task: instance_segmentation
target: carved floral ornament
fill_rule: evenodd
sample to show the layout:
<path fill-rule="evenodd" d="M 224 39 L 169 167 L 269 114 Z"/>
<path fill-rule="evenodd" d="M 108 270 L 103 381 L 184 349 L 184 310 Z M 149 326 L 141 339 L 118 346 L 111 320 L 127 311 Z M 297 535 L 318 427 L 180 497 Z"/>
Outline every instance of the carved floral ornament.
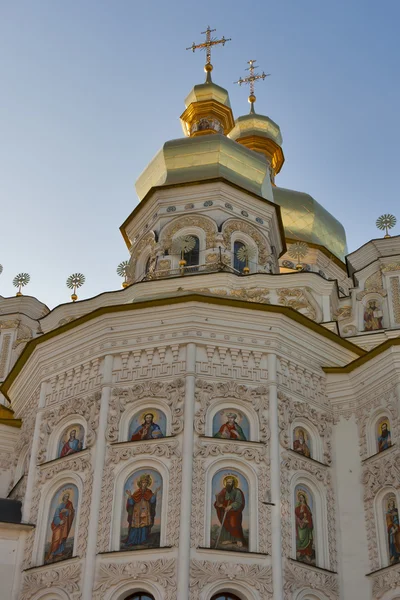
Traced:
<path fill-rule="evenodd" d="M 168 469 L 170 473 L 168 497 L 168 504 L 170 508 L 168 512 L 166 536 L 167 545 L 177 546 L 179 537 L 180 501 L 180 496 L 182 473 L 182 463 L 178 440 L 160 440 L 158 444 L 142 442 L 138 442 L 130 446 L 111 446 L 108 450 L 102 481 L 99 528 L 97 546 L 97 552 L 108 552 L 112 521 L 110 507 L 113 503 L 114 488 L 116 473 L 115 467 L 122 461 L 131 460 L 136 457 L 151 456 L 170 460 Z"/>
<path fill-rule="evenodd" d="M 231 237 L 234 232 L 243 232 L 253 239 L 258 249 L 258 264 L 263 266 L 267 264 L 268 259 L 271 254 L 269 245 L 266 239 L 257 228 L 243 220 L 237 219 L 228 219 L 222 226 L 223 237 L 226 249 L 231 250 Z"/>
<path fill-rule="evenodd" d="M 360 455 L 362 459 L 367 458 L 367 427 L 373 413 L 378 410 L 382 410 L 382 415 L 386 411 L 390 416 L 392 431 L 392 436 L 397 437 L 400 431 L 400 421 L 396 394 L 393 387 L 384 393 L 382 389 L 374 391 L 361 406 L 358 406 L 355 415 L 358 428 Z"/>
<path fill-rule="evenodd" d="M 99 416 L 101 392 L 96 392 L 88 396 L 82 397 L 75 397 L 64 401 L 64 403 L 55 408 L 47 409 L 43 415 L 40 431 L 40 439 L 38 455 L 38 462 L 43 463 L 47 460 L 48 444 L 49 438 L 59 422 L 67 417 L 77 415 L 82 416 L 85 420 L 87 425 L 85 436 L 85 447 L 91 447 L 95 442 Z"/>
<path fill-rule="evenodd" d="M 204 231 L 206 235 L 206 249 L 211 249 L 216 247 L 216 237 L 218 232 L 217 225 L 214 221 L 206 217 L 198 215 L 194 215 L 190 216 L 177 217 L 165 225 L 160 234 L 160 244 L 164 251 L 164 252 L 171 249 L 173 237 L 179 231 L 188 227 L 198 227 Z"/>
<path fill-rule="evenodd" d="M 70 600 L 80 600 L 81 596 L 80 586 L 81 572 L 81 566 L 80 562 L 75 562 L 67 565 L 56 564 L 44 570 L 36 571 L 24 574 L 20 600 L 29 600 L 35 596 L 38 592 L 45 590 L 62 590 L 68 593 Z"/>
<path fill-rule="evenodd" d="M 133 246 L 131 250 L 131 255 L 127 269 L 127 275 L 128 279 L 134 279 L 135 277 L 136 266 L 138 260 L 146 249 L 150 249 L 150 258 L 154 259 L 156 250 L 156 240 L 154 231 L 149 231 L 146 235 Z"/>
<path fill-rule="evenodd" d="M 400 565 L 397 565 L 378 575 L 373 576 L 373 593 L 374 599 L 379 600 L 388 592 L 400 589 Z"/>
<path fill-rule="evenodd" d="M 291 600 L 295 591 L 303 588 L 307 588 L 322 593 L 331 600 L 337 600 L 339 596 L 338 575 L 327 573 L 303 566 L 301 564 L 286 560 L 284 576 L 284 595 L 285 600 Z"/>

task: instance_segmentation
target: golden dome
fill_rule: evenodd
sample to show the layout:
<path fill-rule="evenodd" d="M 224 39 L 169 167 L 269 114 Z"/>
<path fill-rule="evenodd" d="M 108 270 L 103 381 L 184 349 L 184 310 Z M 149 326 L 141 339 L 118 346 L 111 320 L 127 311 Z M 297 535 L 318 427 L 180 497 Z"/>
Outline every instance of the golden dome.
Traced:
<path fill-rule="evenodd" d="M 274 200 L 281 208 L 281 212 L 285 233 L 286 239 L 293 240 L 299 240 L 325 247 L 333 254 L 342 261 L 347 253 L 346 235 L 343 225 L 325 209 L 313 198 L 308 194 L 274 186 L 273 191 Z"/>

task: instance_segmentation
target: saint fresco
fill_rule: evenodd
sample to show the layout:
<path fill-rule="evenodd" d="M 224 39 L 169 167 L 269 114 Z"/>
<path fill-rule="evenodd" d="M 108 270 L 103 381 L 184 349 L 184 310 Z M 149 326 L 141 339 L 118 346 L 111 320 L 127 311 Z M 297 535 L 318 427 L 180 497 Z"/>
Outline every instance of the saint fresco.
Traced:
<path fill-rule="evenodd" d="M 364 310 L 364 331 L 371 331 L 383 329 L 383 322 L 382 324 L 383 317 L 383 313 L 379 301 L 375 300 L 369 300 Z"/>
<path fill-rule="evenodd" d="M 162 411 L 155 409 L 151 409 L 146 412 L 141 411 L 134 415 L 129 425 L 128 438 L 129 441 L 136 441 L 154 439 L 165 437 L 166 433 L 166 419 L 165 415 Z"/>
<path fill-rule="evenodd" d="M 223 470 L 214 475 L 212 483 L 212 498 L 215 499 L 212 506 L 211 529 L 211 548 L 216 548 L 239 551 L 248 551 L 249 523 L 248 494 L 248 484 L 245 478 L 239 472 L 228 470 Z"/>
<path fill-rule="evenodd" d="M 74 483 L 61 487 L 54 496 L 50 506 L 46 540 L 45 545 L 45 556 L 44 561 L 46 564 L 73 557 L 73 550 L 74 542 L 76 513 L 78 504 L 78 490 Z"/>
<path fill-rule="evenodd" d="M 314 565 L 316 564 L 316 558 L 314 540 L 313 507 L 313 500 L 310 491 L 304 485 L 298 485 L 295 489 L 295 502 L 296 500 L 295 515 L 296 543 L 296 559 L 303 562 Z"/>
<path fill-rule="evenodd" d="M 378 421 L 377 426 L 377 446 L 378 452 L 382 452 L 384 450 L 388 449 L 391 445 L 391 438 L 390 423 L 388 417 L 384 417 Z"/>
<path fill-rule="evenodd" d="M 394 564 L 400 562 L 400 531 L 399 514 L 396 501 L 396 498 L 394 494 L 390 494 L 386 499 L 386 504 L 385 508 L 386 514 L 386 525 L 390 564 Z"/>
<path fill-rule="evenodd" d="M 222 410 L 217 412 L 213 419 L 213 437 L 227 439 L 240 440 L 244 441 L 250 438 L 248 418 L 240 411 L 236 410 Z"/>
<path fill-rule="evenodd" d="M 307 432 L 304 428 L 300 427 L 296 427 L 293 432 L 293 450 L 307 457 L 311 457 L 311 445 L 309 436 Z"/>
<path fill-rule="evenodd" d="M 58 458 L 64 457 L 80 451 L 83 449 L 84 441 L 84 429 L 82 425 L 78 424 L 68 426 L 59 442 L 58 454 Z"/>
<path fill-rule="evenodd" d="M 120 546 L 121 550 L 150 548 L 160 546 L 161 515 L 162 493 L 162 479 L 160 474 L 153 469 L 141 469 L 132 474 L 127 480 L 124 487 L 124 492 L 122 516 L 121 521 L 121 542 Z"/>

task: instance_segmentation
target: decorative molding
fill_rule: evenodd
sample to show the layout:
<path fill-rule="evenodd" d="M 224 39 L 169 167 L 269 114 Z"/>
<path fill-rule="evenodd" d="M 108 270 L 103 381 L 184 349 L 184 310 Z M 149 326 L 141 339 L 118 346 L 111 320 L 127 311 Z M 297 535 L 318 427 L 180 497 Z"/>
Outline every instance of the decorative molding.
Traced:
<path fill-rule="evenodd" d="M 206 249 L 211 249 L 216 247 L 217 224 L 212 219 L 198 215 L 194 215 L 190 216 L 184 216 L 176 218 L 166 224 L 161 231 L 160 236 L 160 246 L 166 251 L 170 249 L 172 244 L 172 240 L 174 236 L 178 231 L 187 227 L 200 227 L 206 234 Z"/>
<path fill-rule="evenodd" d="M 338 321 L 340 321 L 348 318 L 352 316 L 352 307 L 347 305 L 339 308 L 334 314 L 334 319 Z"/>
<path fill-rule="evenodd" d="M 27 573 L 24 574 L 21 593 L 20 600 L 29 600 L 34 597 L 37 592 L 52 588 L 57 588 L 68 593 L 70 600 L 80 600 L 81 596 L 80 584 L 81 574 L 81 564 L 76 562 L 67 565 L 55 564 L 46 569 L 42 568 L 40 570 Z"/>
<path fill-rule="evenodd" d="M 284 582 L 284 600 L 292 600 L 294 591 L 295 592 L 305 588 L 309 588 L 325 595 L 331 600 L 338 600 L 339 594 L 338 576 L 335 574 L 321 571 L 314 569 L 310 566 L 304 566 L 298 563 L 288 560 L 285 561 Z"/>
<path fill-rule="evenodd" d="M 359 300 L 363 300 L 364 297 L 370 294 L 376 294 L 385 297 L 387 296 L 387 292 L 384 288 L 380 287 L 371 287 L 368 289 L 366 289 L 358 293 L 357 292 L 356 299 Z"/>
<path fill-rule="evenodd" d="M 202 292 L 208 293 L 220 296 L 227 296 L 251 302 L 270 304 L 270 300 L 269 296 L 270 290 L 266 288 L 254 287 L 249 288 L 231 289 L 207 288 L 193 288 L 193 291 Z"/>
<path fill-rule="evenodd" d="M 313 298 L 309 288 L 301 289 L 303 288 L 282 288 L 277 290 L 278 299 L 278 303 L 284 306 L 290 307 L 311 319 L 318 322 L 322 319 L 322 314 L 320 308 Z"/>
<path fill-rule="evenodd" d="M 80 363 L 76 366 L 63 370 L 56 375 L 48 373 L 49 369 L 44 369 L 44 374 L 48 376 L 48 390 L 46 394 L 46 405 L 52 405 L 58 403 L 64 402 L 68 399 L 92 391 L 95 387 L 100 385 L 102 376 L 99 373 L 101 359 L 97 357 L 96 358 Z M 76 356 L 76 360 L 82 361 L 82 356 Z M 59 368 L 65 367 L 65 361 L 60 366 L 56 365 Z"/>
<path fill-rule="evenodd" d="M 128 266 L 127 274 L 129 282 L 133 282 L 136 276 L 136 268 L 137 262 L 144 250 L 150 248 L 150 257 L 154 263 L 155 258 L 156 248 L 156 242 L 155 235 L 154 231 L 149 231 L 146 235 L 133 246 L 131 250 L 131 255 Z"/>
<path fill-rule="evenodd" d="M 373 582 L 373 594 L 374 600 L 379 600 L 383 597 L 386 592 L 393 590 L 400 590 L 400 565 L 397 565 L 392 568 L 378 574 L 372 576 Z"/>
<path fill-rule="evenodd" d="M 1 347 L 0 358 L 0 379 L 4 379 L 6 376 L 6 370 L 8 359 L 9 351 L 11 344 L 11 334 L 4 334 Z"/>
<path fill-rule="evenodd" d="M 136 585 L 141 582 L 158 583 L 162 587 L 165 594 L 165 600 L 175 600 L 177 587 L 176 584 L 177 577 L 175 559 L 161 559 L 150 561 L 134 561 L 127 563 L 100 563 L 96 576 L 93 595 L 93 600 L 103 600 L 107 591 L 111 588 L 121 584 L 125 581 L 135 582 Z"/>
<path fill-rule="evenodd" d="M 217 383 L 210 382 L 203 379 L 196 379 L 196 386 L 195 395 L 196 401 L 200 403 L 200 408 L 195 412 L 194 425 L 195 431 L 200 435 L 205 435 L 206 416 L 210 405 L 221 399 L 235 399 L 244 402 L 250 403 L 257 414 L 259 418 L 260 440 L 267 443 L 270 437 L 270 433 L 265 414 L 268 407 L 268 392 L 266 386 L 251 387 L 232 381 Z"/>
<path fill-rule="evenodd" d="M 225 583 L 236 582 L 241 582 L 256 589 L 259 593 L 261 599 L 266 600 L 272 598 L 273 591 L 272 580 L 272 567 L 255 564 L 242 564 L 236 563 L 203 561 L 192 559 L 190 569 L 190 600 L 196 600 L 200 597 L 200 593 L 206 585 L 217 582 Z"/>
<path fill-rule="evenodd" d="M 312 475 L 315 480 L 323 485 L 325 492 L 326 511 L 321 512 L 326 515 L 327 521 L 327 532 L 329 548 L 329 562 L 331 570 L 336 570 L 337 566 L 336 521 L 336 505 L 334 496 L 332 478 L 328 468 L 308 460 L 300 455 L 296 456 L 285 452 L 282 454 L 281 471 L 281 500 L 282 522 L 282 545 L 284 555 L 288 556 L 292 555 L 292 519 L 293 503 L 292 492 L 290 483 L 294 474 L 300 471 Z M 323 502 L 324 497 L 320 498 Z"/>
<path fill-rule="evenodd" d="M 381 271 L 383 272 L 387 272 L 396 271 L 400 270 L 400 264 L 399 262 L 397 263 L 392 263 L 381 266 Z"/>
<path fill-rule="evenodd" d="M 395 323 L 400 323 L 400 282 L 399 277 L 390 277 L 391 292 L 392 300 L 393 312 Z"/>
<path fill-rule="evenodd" d="M 296 419 L 301 418 L 311 423 L 317 430 L 322 441 L 323 453 L 323 459 L 329 466 L 332 461 L 332 436 L 333 416 L 326 412 L 312 408 L 307 402 L 295 401 L 280 391 L 278 391 L 279 407 L 278 405 L 279 433 L 280 442 L 283 448 L 290 449 L 292 445 L 292 440 L 290 434 L 290 426 Z"/>
<path fill-rule="evenodd" d="M 126 410 L 127 405 L 136 403 L 139 405 L 141 400 L 148 397 L 149 401 L 156 399 L 164 401 L 170 408 L 172 417 L 171 428 L 171 434 L 179 434 L 183 429 L 183 421 L 184 403 L 185 383 L 184 379 L 179 378 L 172 381 L 162 381 L 152 380 L 139 383 L 129 388 L 114 388 L 110 404 L 106 434 L 106 438 L 108 442 L 115 442 L 119 440 L 119 430 L 122 413 Z"/>
<path fill-rule="evenodd" d="M 60 421 L 67 417 L 76 415 L 84 418 L 87 425 L 85 436 L 85 447 L 91 448 L 96 440 L 100 407 L 101 392 L 95 392 L 88 396 L 75 397 L 65 401 L 58 406 L 44 410 L 40 430 L 40 436 L 38 456 L 38 463 L 44 463 L 47 459 L 49 437 L 55 429 Z"/>
<path fill-rule="evenodd" d="M 323 405 L 330 406 L 326 393 L 326 378 L 325 374 L 321 374 L 299 365 L 298 363 L 287 359 L 282 356 L 278 356 L 278 381 L 279 385 L 287 390 L 295 393 L 306 399 L 308 399 Z"/>
<path fill-rule="evenodd" d="M 222 225 L 222 230 L 224 243 L 227 250 L 231 252 L 231 237 L 234 232 L 243 232 L 253 239 L 258 249 L 258 264 L 262 266 L 266 265 L 271 255 L 267 240 L 256 227 L 240 219 L 229 219 Z"/>
<path fill-rule="evenodd" d="M 102 480 L 100 512 L 97 546 L 97 552 L 105 552 L 109 551 L 111 532 L 112 512 L 109 507 L 113 505 L 113 499 L 115 480 L 115 466 L 121 462 L 139 457 L 152 456 L 165 458 L 170 460 L 169 468 L 170 476 L 168 490 L 168 499 L 165 495 L 164 501 L 168 501 L 169 506 L 166 529 L 166 544 L 172 546 L 178 546 L 182 473 L 181 454 L 178 440 L 159 440 L 157 444 L 145 442 L 135 442 L 130 445 L 122 446 L 113 446 L 109 448 Z M 136 464 L 133 459 L 132 464 L 132 472 Z"/>
<path fill-rule="evenodd" d="M 365 400 L 363 404 L 358 405 L 355 414 L 356 422 L 358 427 L 360 454 L 361 459 L 365 459 L 368 457 L 367 448 L 367 426 L 370 419 L 371 415 L 375 410 L 380 409 L 389 413 L 391 419 L 392 433 L 392 439 L 397 438 L 400 432 L 400 422 L 397 399 L 393 383 L 390 389 L 384 389 L 381 387 L 377 390 L 371 391 L 370 395 Z"/>

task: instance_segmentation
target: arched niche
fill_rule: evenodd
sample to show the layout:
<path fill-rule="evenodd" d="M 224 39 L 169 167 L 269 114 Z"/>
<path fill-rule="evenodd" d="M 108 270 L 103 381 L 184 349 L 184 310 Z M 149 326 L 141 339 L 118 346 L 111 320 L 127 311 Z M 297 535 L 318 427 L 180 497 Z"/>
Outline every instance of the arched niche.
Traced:
<path fill-rule="evenodd" d="M 241 273 L 246 266 L 250 269 L 250 273 L 257 272 L 258 258 L 259 251 L 255 240 L 247 233 L 240 231 L 233 231 L 231 235 L 231 245 L 229 249 L 232 256 L 232 266 Z M 237 252 L 239 244 L 250 249 L 252 256 L 247 262 L 238 260 Z"/>
<path fill-rule="evenodd" d="M 131 441 L 132 435 L 146 422 L 145 415 L 149 414 L 153 414 L 153 424 L 157 425 L 163 436 L 158 435 L 155 427 L 151 433 L 150 431 L 144 435 L 152 435 L 152 438 L 146 437 L 142 439 L 154 439 L 170 435 L 171 425 L 171 414 L 170 407 L 165 403 L 159 400 L 152 400 L 150 397 L 148 400 L 144 399 L 133 403 L 123 414 L 120 423 L 119 441 Z"/>
<path fill-rule="evenodd" d="M 209 409 L 206 419 L 206 435 L 224 439 L 236 440 L 259 441 L 259 429 L 257 415 L 247 407 L 243 407 L 236 401 L 215 402 Z M 230 415 L 237 415 L 233 419 Z"/>
<path fill-rule="evenodd" d="M 163 591 L 152 579 L 151 572 L 149 572 L 148 577 L 141 579 L 140 577 L 136 580 L 123 581 L 106 592 L 105 592 L 103 600 L 126 600 L 135 594 L 147 594 L 155 600 L 164 600 L 164 595 Z"/>
<path fill-rule="evenodd" d="M 393 444 L 392 429 L 392 424 L 393 420 L 391 414 L 388 410 L 380 408 L 373 412 L 368 421 L 366 430 L 368 455 L 370 456 L 380 452 L 388 448 Z"/>
<path fill-rule="evenodd" d="M 184 235 L 196 235 L 200 241 L 200 250 L 210 249 L 216 247 L 216 236 L 218 232 L 218 228 L 216 222 L 212 219 L 203 215 L 183 215 L 175 218 L 165 224 L 160 233 L 160 245 L 165 252 L 170 250 L 174 238 Z"/>
<path fill-rule="evenodd" d="M 372 292 L 365 295 L 359 305 L 358 325 L 360 331 L 378 331 L 383 329 L 387 326 L 386 322 L 385 313 L 387 313 L 386 301 L 381 294 Z"/>
<path fill-rule="evenodd" d="M 230 218 L 225 221 L 222 226 L 222 231 L 225 247 L 229 252 L 233 252 L 233 247 L 232 240 L 240 239 L 257 248 L 257 255 L 256 260 L 258 265 L 265 266 L 267 263 L 271 255 L 271 248 L 267 239 L 258 229 L 258 228 L 244 220 L 235 218 Z"/>
<path fill-rule="evenodd" d="M 79 415 L 69 415 L 58 423 L 56 427 L 49 437 L 48 447 L 49 449 L 47 455 L 49 460 L 53 460 L 57 458 L 61 458 L 62 451 L 65 445 L 67 444 L 64 451 L 63 456 L 67 456 L 83 449 L 86 447 L 87 424 L 83 417 Z M 76 441 L 69 445 L 72 447 L 68 449 L 69 441 L 71 432 L 75 430 L 75 439 Z"/>
<path fill-rule="evenodd" d="M 165 546 L 168 511 L 169 473 L 165 465 L 160 460 L 152 458 L 136 460 L 134 464 L 126 465 L 117 473 L 115 478 L 111 539 L 111 551 L 137 549 Z M 140 478 L 149 474 L 151 478 L 147 485 L 147 490 L 151 491 L 155 499 L 151 499 L 147 492 L 143 512 L 143 519 L 139 522 L 139 503 L 133 498 L 128 512 L 128 497 L 143 488 L 138 485 Z M 138 529 L 147 527 L 147 531 L 133 531 L 134 527 Z M 126 490 L 130 491 L 130 495 L 126 494 Z M 157 492 L 157 487 L 162 487 Z"/>
<path fill-rule="evenodd" d="M 46 588 L 46 590 L 41 590 L 32 596 L 30 600 L 70 600 L 70 596 L 63 590 L 55 586 L 51 586 L 50 588 Z"/>
<path fill-rule="evenodd" d="M 316 427 L 308 420 L 301 418 L 297 418 L 291 423 L 290 434 L 290 439 L 291 449 L 292 449 L 300 454 L 321 462 L 323 462 L 323 453 L 322 440 Z"/>
<path fill-rule="evenodd" d="M 252 467 L 238 459 L 228 459 L 224 458 L 214 462 L 208 469 L 206 473 L 206 486 L 205 508 L 206 512 L 205 529 L 206 546 L 212 548 L 216 547 L 220 550 L 234 550 L 254 552 L 258 551 L 258 525 L 257 516 L 258 492 L 257 477 Z M 222 526 L 224 508 L 228 503 L 240 504 L 235 510 L 235 514 L 231 513 Z M 231 493 L 228 489 L 227 478 L 237 478 L 233 483 L 235 490 L 234 496 L 226 496 L 226 492 Z M 223 505 L 216 508 L 216 504 Z M 237 494 L 236 490 L 242 493 Z"/>
<path fill-rule="evenodd" d="M 132 281 L 144 276 L 147 262 L 149 258 L 153 259 L 155 257 L 156 237 L 154 231 L 149 231 L 131 248 L 131 257 L 129 261 L 128 269 L 129 279 Z"/>
<path fill-rule="evenodd" d="M 377 524 L 377 538 L 376 542 L 378 547 L 381 568 L 400 563 L 400 533 L 397 533 L 396 528 L 399 520 L 400 502 L 400 491 L 394 487 L 384 487 L 376 496 L 374 502 L 375 523 Z"/>
<path fill-rule="evenodd" d="M 200 595 L 200 600 L 212 600 L 218 596 L 229 595 L 235 596 L 240 600 L 258 600 L 259 596 L 255 593 L 253 588 L 245 583 L 229 580 L 224 581 L 218 581 L 205 586 Z"/>
<path fill-rule="evenodd" d="M 37 523 L 33 554 L 34 565 L 47 564 L 56 564 L 60 559 L 75 557 L 79 537 L 80 507 L 82 500 L 83 486 L 81 478 L 75 473 L 64 474 L 60 473 L 49 483 L 43 487 L 36 523 Z M 63 539 L 67 540 L 63 549 L 60 545 Z M 64 499 L 67 493 L 69 499 Z"/>
<path fill-rule="evenodd" d="M 329 600 L 328 596 L 327 596 L 323 593 L 319 591 L 316 591 L 310 588 L 307 588 L 302 590 L 295 594 L 293 600 Z"/>
<path fill-rule="evenodd" d="M 177 253 L 172 250 L 177 239 L 187 236 L 195 240 L 195 248 L 189 252 L 185 253 L 183 257 L 186 262 L 186 267 L 194 267 L 205 263 L 205 253 L 207 246 L 207 239 L 206 232 L 201 227 L 195 226 L 187 226 L 175 232 L 171 239 L 171 245 L 167 252 L 170 256 L 173 270 L 179 268 L 179 262 L 182 258 L 181 254 Z"/>
<path fill-rule="evenodd" d="M 291 498 L 292 544 L 292 558 L 310 564 L 323 568 L 329 569 L 329 543 L 327 523 L 326 502 L 326 491 L 320 483 L 314 477 L 303 471 L 299 471 L 292 478 L 290 486 Z M 300 496 L 302 492 L 306 497 L 307 506 L 303 508 Z M 312 532 L 309 531 L 310 527 L 306 523 L 307 520 L 312 521 Z M 312 537 L 311 549 L 310 546 L 310 533 Z M 303 527 L 299 521 L 303 520 Z M 314 550 L 315 556 L 311 550 Z"/>

